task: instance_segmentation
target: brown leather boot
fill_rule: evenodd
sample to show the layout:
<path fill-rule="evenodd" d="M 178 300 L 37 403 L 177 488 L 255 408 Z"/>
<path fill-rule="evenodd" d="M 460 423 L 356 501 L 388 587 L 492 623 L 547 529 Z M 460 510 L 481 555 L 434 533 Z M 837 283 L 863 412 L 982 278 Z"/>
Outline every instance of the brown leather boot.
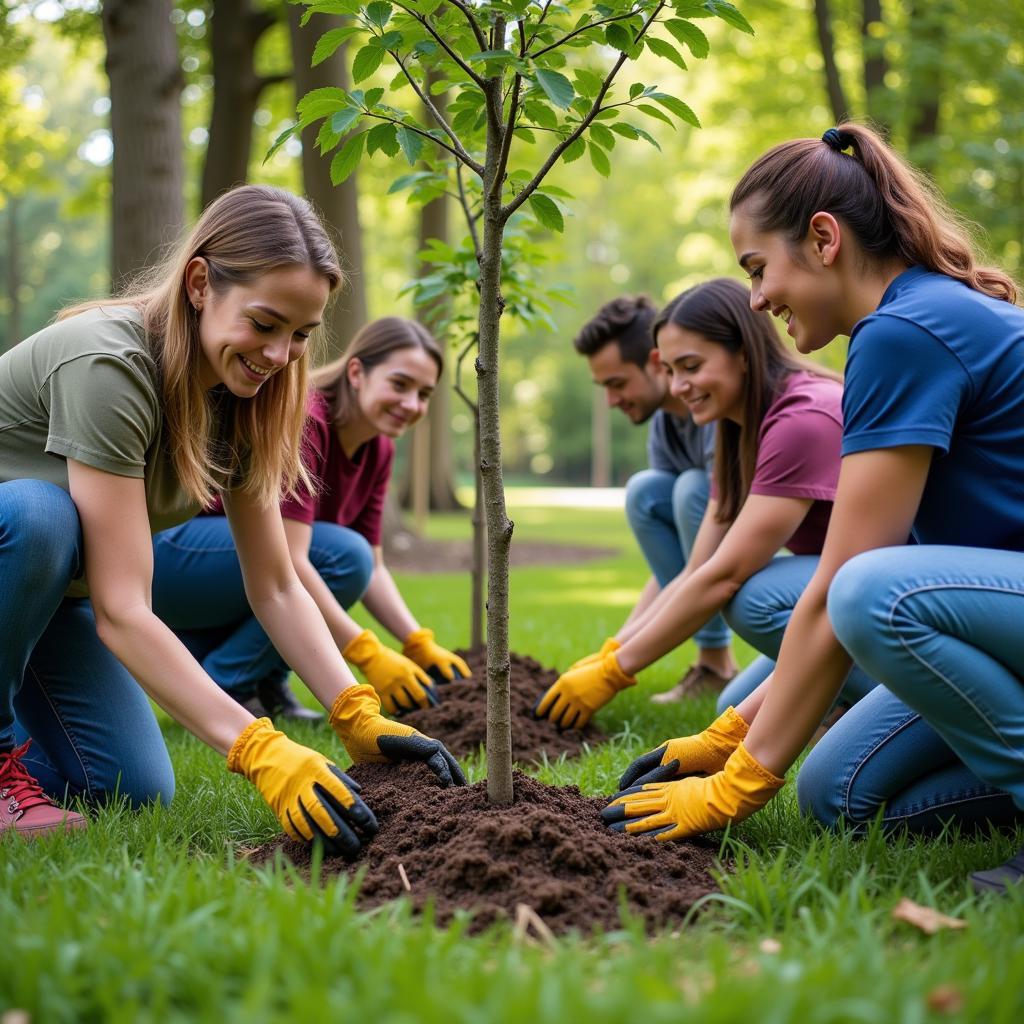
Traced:
<path fill-rule="evenodd" d="M 665 704 L 678 702 L 690 697 L 711 693 L 718 694 L 733 677 L 724 677 L 706 665 L 697 664 L 690 667 L 679 682 L 669 690 L 652 695 L 650 699 L 653 704 Z"/>
<path fill-rule="evenodd" d="M 28 750 L 32 740 L 28 740 L 22 745 L 10 751 L 0 751 L 0 833 L 12 830 L 26 839 L 60 830 L 80 829 L 86 827 L 86 819 L 81 815 L 61 808 L 48 798 L 20 760 Z"/>

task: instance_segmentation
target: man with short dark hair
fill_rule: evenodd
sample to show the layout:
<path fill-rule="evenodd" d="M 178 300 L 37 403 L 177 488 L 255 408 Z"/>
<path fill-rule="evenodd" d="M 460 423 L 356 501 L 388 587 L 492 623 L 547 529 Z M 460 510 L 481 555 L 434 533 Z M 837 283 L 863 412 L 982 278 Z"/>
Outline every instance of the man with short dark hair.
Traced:
<path fill-rule="evenodd" d="M 576 350 L 587 358 L 594 383 L 605 389 L 609 406 L 620 409 L 635 424 L 650 423 L 648 437 L 648 468 L 631 476 L 626 485 L 626 517 L 652 573 L 627 621 L 641 613 L 667 583 L 683 571 L 707 504 L 716 425 L 696 426 L 682 401 L 672 398 L 651 330 L 658 311 L 648 296 L 622 296 L 605 304 L 581 329 L 574 341 Z M 651 699 L 658 703 L 673 702 L 690 693 L 719 691 L 737 671 L 731 648 L 731 634 L 721 615 L 714 616 L 695 636 L 699 658 L 674 688 Z"/>

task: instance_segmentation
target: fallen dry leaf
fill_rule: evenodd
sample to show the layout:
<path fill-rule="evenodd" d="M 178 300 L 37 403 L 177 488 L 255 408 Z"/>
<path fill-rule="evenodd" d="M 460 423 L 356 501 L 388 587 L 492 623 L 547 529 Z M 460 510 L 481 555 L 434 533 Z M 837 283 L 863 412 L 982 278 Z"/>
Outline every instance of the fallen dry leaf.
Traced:
<path fill-rule="evenodd" d="M 766 937 L 759 944 L 760 951 L 766 954 L 777 954 L 781 952 L 782 948 L 782 944 L 776 938 Z"/>
<path fill-rule="evenodd" d="M 963 994 L 956 986 L 947 983 L 936 986 L 926 997 L 926 1005 L 934 1012 L 946 1014 L 953 1014 L 958 1012 L 963 1008 L 964 1002 Z"/>
<path fill-rule="evenodd" d="M 967 927 L 967 921 L 947 916 L 934 909 L 918 904 L 907 898 L 902 898 L 892 911 L 891 915 L 893 919 L 903 921 L 928 934 L 933 934 L 943 929 L 962 929 Z"/>

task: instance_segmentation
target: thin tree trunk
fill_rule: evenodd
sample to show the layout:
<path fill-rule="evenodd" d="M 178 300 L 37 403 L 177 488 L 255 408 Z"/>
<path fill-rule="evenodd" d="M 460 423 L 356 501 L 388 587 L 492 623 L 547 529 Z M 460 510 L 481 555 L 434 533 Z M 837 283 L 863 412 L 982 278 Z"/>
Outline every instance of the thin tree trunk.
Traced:
<path fill-rule="evenodd" d="M 211 48 L 214 85 L 208 144 L 202 175 L 201 200 L 203 208 L 223 192 L 247 180 L 253 130 L 253 118 L 263 89 L 274 82 L 283 80 L 286 76 L 261 76 L 256 73 L 254 61 L 255 48 L 260 38 L 276 21 L 276 17 L 265 10 L 253 10 L 251 0 L 214 0 L 211 22 Z"/>
<path fill-rule="evenodd" d="M 483 180 L 484 201 L 482 253 L 480 257 L 479 304 L 479 351 L 477 359 L 478 400 L 481 444 L 480 465 L 487 526 L 487 733 L 486 746 L 489 803 L 509 806 L 513 801 L 510 696 L 509 619 L 509 554 L 513 525 L 507 516 L 502 471 L 499 363 L 500 323 L 504 302 L 500 289 L 504 224 L 502 217 L 500 184 L 495 180 L 502 146 L 501 109 L 501 79 L 492 79 L 487 82 L 489 118 Z M 504 38 L 505 20 L 499 16 L 492 27 L 492 39 L 499 40 Z"/>
<path fill-rule="evenodd" d="M 954 15 L 949 0 L 931 0 L 926 4 L 917 0 L 910 8 L 910 46 L 908 64 L 909 85 L 908 94 L 910 104 L 908 123 L 908 140 L 912 158 L 916 164 L 931 173 L 938 155 L 932 143 L 938 132 L 940 101 L 943 87 L 944 57 L 943 49 L 946 37 L 946 26 Z"/>
<path fill-rule="evenodd" d="M 303 134 L 302 167 L 306 194 L 318 209 L 341 255 L 346 274 L 346 286 L 333 304 L 328 330 L 331 341 L 331 358 L 340 355 L 358 329 L 368 321 L 368 309 L 363 272 L 364 264 L 362 235 L 358 209 L 357 175 L 353 174 L 338 187 L 330 181 L 330 161 L 320 156 L 315 146 L 316 130 L 310 126 Z M 296 96 L 300 97 L 317 88 L 333 86 L 348 89 L 350 84 L 345 46 L 340 47 L 332 56 L 314 68 L 311 64 L 316 41 L 324 31 L 344 25 L 344 19 L 320 15 L 314 23 L 301 28 L 302 8 L 288 4 L 287 14 L 292 44 Z"/>
<path fill-rule="evenodd" d="M 834 120 L 837 125 L 849 119 L 850 109 L 847 103 L 835 58 L 834 43 L 832 31 L 831 16 L 828 0 L 814 0 L 814 13 L 818 39 L 825 67 L 826 86 Z"/>
<path fill-rule="evenodd" d="M 180 96 L 183 82 L 174 27 L 170 19 L 173 0 L 105 0 L 101 11 L 106 48 L 106 70 L 110 81 L 111 125 L 114 148 L 112 172 L 113 194 L 111 279 L 114 289 L 158 258 L 162 248 L 176 239 L 184 222 L 183 186 L 184 180 Z"/>
<path fill-rule="evenodd" d="M 8 193 L 6 197 L 7 215 L 7 290 L 9 309 L 7 320 L 7 335 L 6 350 L 12 348 L 21 340 L 21 306 L 19 294 L 21 284 L 20 275 L 20 244 L 18 226 L 18 198 Z"/>
<path fill-rule="evenodd" d="M 471 648 L 475 650 L 481 648 L 484 643 L 485 576 L 487 556 L 487 536 L 482 477 L 480 469 L 481 457 L 480 424 L 478 416 L 474 416 L 474 505 L 472 517 L 471 618 Z"/>
<path fill-rule="evenodd" d="M 863 0 L 861 32 L 864 88 L 866 101 L 866 109 L 868 116 L 878 129 L 887 137 L 892 133 L 884 100 L 886 95 L 885 77 L 888 71 L 888 64 L 884 52 L 883 40 L 873 34 L 872 25 L 883 25 L 883 14 L 881 0 Z"/>
<path fill-rule="evenodd" d="M 592 436 L 591 459 L 591 487 L 607 487 L 611 485 L 611 424 L 608 404 L 602 389 L 595 389 L 592 393 L 592 409 L 591 424 Z"/>

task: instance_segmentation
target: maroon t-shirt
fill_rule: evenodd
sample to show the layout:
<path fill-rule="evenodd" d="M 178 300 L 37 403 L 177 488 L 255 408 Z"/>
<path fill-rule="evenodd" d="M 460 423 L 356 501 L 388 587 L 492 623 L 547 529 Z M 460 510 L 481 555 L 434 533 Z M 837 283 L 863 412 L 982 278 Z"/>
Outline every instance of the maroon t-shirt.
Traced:
<path fill-rule="evenodd" d="M 794 554 L 819 554 L 822 550 L 838 482 L 842 435 L 842 386 L 840 382 L 803 371 L 790 375 L 764 417 L 759 432 L 758 452 L 750 494 L 811 499 L 812 503 L 804 519 L 785 546 Z"/>
<path fill-rule="evenodd" d="M 382 514 L 394 457 L 394 443 L 381 434 L 362 445 L 351 458 L 347 457 L 330 422 L 327 398 L 315 388 L 311 393 L 303 442 L 303 457 L 305 466 L 319 486 L 319 492 L 314 495 L 302 490 L 297 498 L 284 501 L 281 506 L 282 517 L 310 524 L 316 521 L 325 521 L 348 527 L 360 533 L 373 546 L 380 546 Z"/>
<path fill-rule="evenodd" d="M 302 445 L 303 462 L 319 489 L 315 495 L 301 488 L 297 497 L 281 503 L 282 518 L 311 524 L 317 521 L 325 521 L 348 527 L 358 532 L 373 546 L 381 545 L 382 512 L 394 458 L 394 444 L 389 438 L 379 435 L 362 445 L 351 459 L 346 456 L 330 423 L 327 400 L 323 393 L 315 389 L 310 392 Z M 205 515 L 223 515 L 223 504 L 218 497 Z"/>

